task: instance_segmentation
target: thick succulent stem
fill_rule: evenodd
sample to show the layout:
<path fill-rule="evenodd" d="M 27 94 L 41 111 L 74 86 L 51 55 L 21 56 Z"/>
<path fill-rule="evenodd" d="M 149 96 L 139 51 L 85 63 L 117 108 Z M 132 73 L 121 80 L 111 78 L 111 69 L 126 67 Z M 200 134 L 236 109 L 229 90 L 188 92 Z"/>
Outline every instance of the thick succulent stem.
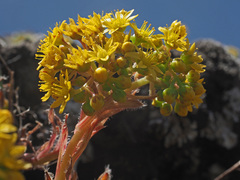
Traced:
<path fill-rule="evenodd" d="M 143 106 L 143 104 L 137 100 L 129 98 L 126 102 L 122 103 L 117 103 L 113 101 L 111 97 L 106 98 L 106 103 L 104 107 L 98 112 L 95 115 L 91 116 L 80 116 L 81 119 L 79 121 L 75 128 L 74 134 L 71 139 L 66 148 L 64 155 L 61 156 L 61 160 L 60 162 L 59 169 L 56 170 L 56 175 L 55 180 L 65 180 L 66 178 L 66 173 L 72 168 L 74 164 L 85 149 L 86 148 L 89 141 L 94 134 L 98 131 L 104 127 L 104 122 L 105 124 L 106 119 L 113 115 L 126 109 L 138 108 Z"/>

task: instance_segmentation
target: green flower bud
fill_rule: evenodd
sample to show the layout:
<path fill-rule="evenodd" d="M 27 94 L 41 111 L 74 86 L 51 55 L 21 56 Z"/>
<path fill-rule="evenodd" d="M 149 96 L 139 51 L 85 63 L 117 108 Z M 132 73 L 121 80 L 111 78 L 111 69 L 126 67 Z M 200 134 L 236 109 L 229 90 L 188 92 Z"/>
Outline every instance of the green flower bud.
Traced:
<path fill-rule="evenodd" d="M 189 83 L 190 82 L 195 82 L 199 80 L 200 78 L 200 73 L 194 70 L 190 70 L 187 74 L 186 77 Z"/>
<path fill-rule="evenodd" d="M 201 63 L 203 60 L 204 59 L 200 56 L 202 55 L 197 55 L 197 52 L 193 53 L 195 54 L 189 55 L 188 56 L 188 52 L 184 52 L 182 53 L 180 58 L 182 59 L 184 63 L 189 64 L 191 64 L 195 62 L 197 63 Z"/>
<path fill-rule="evenodd" d="M 171 113 L 173 109 L 172 105 L 165 102 L 163 103 L 162 104 L 162 105 L 160 109 L 160 113 L 164 116 L 169 116 Z"/>
<path fill-rule="evenodd" d="M 90 101 L 88 100 L 82 105 L 82 109 L 86 115 L 91 116 L 95 113 L 95 111 L 90 104 Z"/>
<path fill-rule="evenodd" d="M 174 88 L 170 87 L 166 89 L 163 91 L 163 97 L 164 101 L 165 101 L 170 104 L 173 104 L 171 103 L 175 102 L 176 98 L 177 98 L 178 94 L 177 90 Z"/>
<path fill-rule="evenodd" d="M 102 83 L 104 83 L 108 78 L 108 73 L 106 68 L 102 67 L 98 67 L 94 72 L 94 78 L 97 82 Z"/>
<path fill-rule="evenodd" d="M 182 104 L 178 102 L 177 101 L 174 107 L 174 110 L 178 115 L 183 117 L 187 116 L 188 112 L 187 106 Z"/>
<path fill-rule="evenodd" d="M 195 93 L 192 87 L 188 85 L 184 85 L 186 86 L 180 87 L 179 92 L 180 95 L 182 99 L 182 101 L 190 101 L 194 99 L 195 95 Z"/>
<path fill-rule="evenodd" d="M 173 70 L 178 73 L 185 73 L 186 71 L 186 66 L 182 60 L 180 59 L 174 59 L 171 63 L 170 65 Z"/>
<path fill-rule="evenodd" d="M 127 99 L 125 91 L 124 91 L 120 89 L 114 88 L 113 91 L 112 96 L 115 101 L 120 102 L 125 102 Z"/>
<path fill-rule="evenodd" d="M 162 107 L 162 105 L 163 101 L 159 101 L 157 97 L 152 101 L 152 105 L 156 107 Z"/>
<path fill-rule="evenodd" d="M 192 56 L 191 55 L 187 55 L 187 53 L 185 52 L 183 52 L 180 57 L 185 64 L 192 64 L 193 62 L 191 58 Z"/>
<path fill-rule="evenodd" d="M 97 111 L 101 109 L 104 105 L 104 97 L 101 95 L 97 95 L 93 96 L 90 100 L 90 104 L 93 109 Z"/>

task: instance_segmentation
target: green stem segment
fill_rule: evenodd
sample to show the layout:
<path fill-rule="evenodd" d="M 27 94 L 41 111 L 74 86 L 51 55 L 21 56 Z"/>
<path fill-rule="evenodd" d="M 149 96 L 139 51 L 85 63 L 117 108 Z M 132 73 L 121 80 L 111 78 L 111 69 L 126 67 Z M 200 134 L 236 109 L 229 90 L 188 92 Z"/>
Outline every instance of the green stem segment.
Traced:
<path fill-rule="evenodd" d="M 127 92 L 131 92 L 131 91 L 139 88 L 140 87 L 145 85 L 149 83 L 149 79 L 148 81 L 147 76 L 144 77 L 133 82 L 130 88 L 125 91 Z"/>

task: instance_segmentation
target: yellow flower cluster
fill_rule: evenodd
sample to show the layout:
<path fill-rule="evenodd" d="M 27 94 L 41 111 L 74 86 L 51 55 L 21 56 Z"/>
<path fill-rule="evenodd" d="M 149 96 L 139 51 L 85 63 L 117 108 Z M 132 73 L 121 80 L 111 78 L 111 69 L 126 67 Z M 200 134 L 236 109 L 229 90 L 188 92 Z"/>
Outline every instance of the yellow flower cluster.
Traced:
<path fill-rule="evenodd" d="M 200 64 L 203 60 L 195 51 L 195 44 L 191 45 L 186 37 L 186 27 L 178 21 L 174 21 L 170 27 L 158 28 L 163 34 L 155 34 L 155 28 L 151 28 L 151 24 L 145 21 L 139 29 L 137 25 L 133 20 L 138 16 L 136 15 L 132 16 L 133 11 L 117 10 L 117 11 L 102 15 L 95 13 L 87 18 L 83 18 L 79 16 L 77 22 L 70 18 L 68 23 L 65 21 L 55 26 L 41 42 L 36 56 L 40 61 L 38 66 L 40 82 L 40 91 L 47 93 L 42 98 L 43 102 L 47 100 L 51 97 L 55 100 L 51 106 L 53 108 L 60 106 L 60 114 L 64 111 L 66 104 L 70 99 L 83 104 L 82 108 L 86 115 L 92 115 L 99 110 L 105 105 L 105 100 L 110 97 L 117 102 L 124 102 L 132 92 L 143 85 L 150 84 L 149 97 L 153 97 L 153 105 L 160 107 L 160 110 L 163 115 L 169 115 L 172 111 L 175 103 L 174 111 L 181 116 L 186 116 L 188 111 L 192 111 L 192 106 L 197 107 L 202 101 L 200 98 L 205 91 L 202 85 L 202 79 L 200 79 L 200 73 L 204 71 L 204 65 Z M 171 49 L 176 49 L 182 53 L 179 58 L 171 58 Z"/>
<path fill-rule="evenodd" d="M 20 145 L 15 145 L 15 144 L 17 140 L 17 132 L 16 134 L 17 129 L 13 124 L 12 126 L 13 120 L 11 113 L 8 110 L 2 109 L 0 111 L 0 179 L 7 180 L 16 180 L 14 179 L 23 180 L 24 176 L 18 171 L 20 170 L 27 169 L 31 167 L 32 166 L 28 163 L 24 162 L 24 161 L 18 158 L 22 157 L 22 156 L 26 149 L 26 146 Z"/>

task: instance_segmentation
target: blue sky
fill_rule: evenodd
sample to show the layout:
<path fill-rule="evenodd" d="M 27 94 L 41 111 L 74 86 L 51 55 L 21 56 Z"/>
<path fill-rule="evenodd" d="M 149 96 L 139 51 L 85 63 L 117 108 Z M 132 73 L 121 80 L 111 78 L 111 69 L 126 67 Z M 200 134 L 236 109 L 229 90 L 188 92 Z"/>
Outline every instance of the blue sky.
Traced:
<path fill-rule="evenodd" d="M 240 48 L 240 0 L 167 0 L 149 0 L 145 1 L 117 0 L 119 1 L 111 0 L 30 0 L 0 0 L 0 37 L 17 31 L 29 31 L 47 33 L 50 27 L 54 27 L 55 23 L 66 20 L 70 17 L 76 19 L 78 14 L 83 17 L 91 16 L 94 10 L 96 13 L 109 12 L 115 9 L 123 9 L 128 10 L 135 9 L 134 14 L 139 14 L 136 21 L 139 26 L 146 20 L 155 27 L 164 26 L 177 19 L 181 21 L 187 26 L 190 42 L 196 41 L 201 38 L 212 38 L 226 45 L 233 45 Z"/>

